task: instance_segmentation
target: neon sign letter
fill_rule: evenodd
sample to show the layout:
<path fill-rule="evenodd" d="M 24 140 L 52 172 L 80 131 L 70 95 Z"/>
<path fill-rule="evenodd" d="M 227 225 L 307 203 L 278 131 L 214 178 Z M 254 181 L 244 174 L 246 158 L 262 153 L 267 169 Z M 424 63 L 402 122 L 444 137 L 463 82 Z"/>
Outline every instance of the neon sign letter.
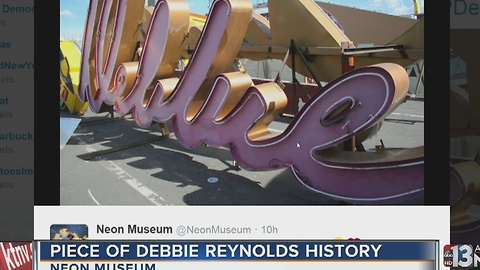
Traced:
<path fill-rule="evenodd" d="M 139 62 L 131 61 L 131 55 L 135 48 L 134 42 L 142 16 L 144 1 L 112 0 L 91 0 L 85 34 L 80 92 L 81 98 L 88 101 L 92 110 L 98 113 L 103 103 L 113 105 L 119 114 L 132 113 L 138 126 L 147 127 L 153 122 L 172 121 L 175 135 L 183 146 L 190 148 L 206 143 L 211 146 L 228 146 L 234 158 L 239 164 L 254 170 L 270 170 L 289 167 L 297 180 L 306 187 L 327 195 L 352 202 L 365 203 L 395 202 L 420 194 L 423 190 L 423 147 L 377 153 L 344 151 L 338 146 L 374 126 L 402 102 L 408 90 L 408 77 L 403 68 L 397 64 L 387 63 L 356 69 L 332 81 L 306 103 L 284 132 L 277 134 L 269 130 L 269 125 L 286 105 L 287 101 L 281 85 L 275 82 L 254 85 L 249 75 L 231 71 L 231 66 L 238 53 L 251 18 L 252 6 L 249 0 L 217 0 L 213 2 L 207 21 L 188 65 L 179 78 L 173 74 L 184 49 L 183 42 L 188 32 L 189 13 L 185 0 L 158 0 L 152 15 Z"/>

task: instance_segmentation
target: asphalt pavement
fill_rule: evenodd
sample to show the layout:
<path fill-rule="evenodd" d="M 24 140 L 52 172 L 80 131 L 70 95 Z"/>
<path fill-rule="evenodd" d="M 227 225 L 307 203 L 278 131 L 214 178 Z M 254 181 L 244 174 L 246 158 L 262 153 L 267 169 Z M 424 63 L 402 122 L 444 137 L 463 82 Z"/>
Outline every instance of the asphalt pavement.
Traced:
<path fill-rule="evenodd" d="M 289 169 L 266 171 L 250 171 L 236 167 L 232 158 L 229 149 L 213 147 L 203 145 L 193 149 L 187 149 L 178 142 L 172 132 L 165 136 L 159 123 L 146 129 L 138 127 L 130 115 L 122 117 L 114 113 L 94 113 L 89 110 L 82 116 L 72 115 L 66 110 L 61 110 L 61 117 L 81 119 L 79 125 L 60 152 L 60 179 L 61 205 L 335 205 L 344 203 L 307 189 L 297 182 Z M 420 146 L 424 145 L 424 101 L 408 100 L 387 116 L 380 130 L 376 135 L 364 142 L 365 149 L 373 149 L 382 141 L 385 147 L 399 148 Z M 291 118 L 280 117 L 271 125 L 271 129 L 284 130 Z M 423 199 L 417 199 L 404 204 L 423 204 Z"/>

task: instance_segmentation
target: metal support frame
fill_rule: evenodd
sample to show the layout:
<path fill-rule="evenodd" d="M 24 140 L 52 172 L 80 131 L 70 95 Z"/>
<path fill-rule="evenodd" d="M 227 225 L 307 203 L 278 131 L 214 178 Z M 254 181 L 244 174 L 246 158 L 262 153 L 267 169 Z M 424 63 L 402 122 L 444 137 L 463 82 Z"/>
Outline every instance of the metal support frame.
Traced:
<path fill-rule="evenodd" d="M 419 90 L 420 84 L 423 83 L 424 83 L 424 62 L 422 62 L 422 64 L 420 68 L 420 73 L 417 78 L 418 78 L 417 81 L 415 89 L 415 97 L 416 97 Z M 417 66 L 418 68 L 418 64 L 417 62 Z"/>
<path fill-rule="evenodd" d="M 296 78 L 295 55 L 298 54 L 303 63 L 309 72 L 311 77 L 315 81 L 318 86 L 320 91 L 322 86 L 320 81 L 314 72 L 307 59 L 304 52 L 301 49 L 296 43 L 295 40 L 291 39 L 290 52 L 291 50 L 292 74 L 293 95 L 294 109 L 294 116 L 298 113 L 297 90 L 297 86 L 302 86 Z M 355 69 L 355 61 L 353 53 L 346 53 L 342 50 L 341 58 L 341 62 L 342 74 L 346 73 L 354 69 Z M 354 137 L 344 143 L 344 150 L 351 151 L 365 151 L 363 144 Z M 342 47 L 347 46 L 343 49 L 347 49 L 351 45 L 347 44 L 342 44 Z"/>
<path fill-rule="evenodd" d="M 291 65 L 292 73 L 293 96 L 294 106 L 294 116 L 298 113 L 297 92 L 297 86 L 302 86 L 296 78 L 295 57 L 296 53 L 297 54 L 301 57 L 300 58 L 309 72 L 311 77 L 316 83 L 321 90 L 322 86 L 320 82 L 320 81 L 313 71 L 313 70 L 305 56 L 304 52 L 302 52 L 301 48 L 296 44 L 295 40 L 291 39 L 290 51 L 293 53 L 291 53 L 291 57 L 292 67 Z M 307 97 L 309 97 L 308 93 L 305 93 Z"/>

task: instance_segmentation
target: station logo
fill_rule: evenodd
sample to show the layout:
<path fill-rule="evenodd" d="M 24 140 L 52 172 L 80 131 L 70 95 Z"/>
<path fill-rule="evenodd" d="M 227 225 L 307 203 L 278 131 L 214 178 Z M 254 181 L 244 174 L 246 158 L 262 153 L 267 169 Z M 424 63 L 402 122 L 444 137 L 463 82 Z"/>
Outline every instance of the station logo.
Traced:
<path fill-rule="evenodd" d="M 31 270 L 32 268 L 33 253 L 32 248 L 32 242 L 0 242 L 0 270 Z"/>
<path fill-rule="evenodd" d="M 443 250 L 444 266 L 451 267 L 456 267 L 465 268 L 476 267 L 480 266 L 480 245 L 475 246 L 468 244 L 452 244 L 448 245 L 445 245 Z"/>

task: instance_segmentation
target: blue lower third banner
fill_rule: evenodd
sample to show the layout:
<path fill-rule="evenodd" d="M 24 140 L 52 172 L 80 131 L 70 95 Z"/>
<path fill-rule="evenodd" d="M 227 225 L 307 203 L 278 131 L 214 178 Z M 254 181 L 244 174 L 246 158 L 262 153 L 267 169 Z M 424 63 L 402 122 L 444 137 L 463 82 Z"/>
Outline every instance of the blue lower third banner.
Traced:
<path fill-rule="evenodd" d="M 346 269 L 352 267 L 356 269 L 393 269 L 425 270 L 439 269 L 439 257 L 438 242 L 434 241 L 258 241 L 174 241 L 170 242 L 164 241 L 83 241 L 51 241 L 39 242 L 35 261 L 36 269 L 45 270 L 135 270 L 220 269 L 318 269 L 319 265 L 327 269 Z"/>

